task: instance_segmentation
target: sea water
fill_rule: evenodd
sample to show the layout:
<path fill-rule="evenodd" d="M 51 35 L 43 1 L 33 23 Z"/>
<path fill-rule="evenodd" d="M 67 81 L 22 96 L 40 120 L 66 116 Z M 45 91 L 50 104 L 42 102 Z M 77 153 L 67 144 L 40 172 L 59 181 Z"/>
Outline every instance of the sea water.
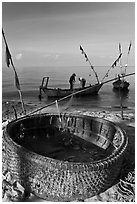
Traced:
<path fill-rule="evenodd" d="M 97 81 L 94 73 L 92 69 L 88 66 L 77 66 L 71 67 L 65 66 L 63 67 L 26 67 L 19 69 L 18 67 L 17 71 L 20 82 L 23 99 L 25 103 L 32 103 L 34 104 L 41 103 L 42 106 L 51 102 L 51 99 L 47 99 L 42 92 L 43 97 L 41 102 L 40 102 L 38 98 L 39 92 L 39 87 L 42 82 L 42 78 L 48 76 L 49 80 L 48 87 L 65 88 L 69 88 L 69 78 L 71 74 L 76 73 L 76 82 L 75 87 L 79 86 L 78 78 L 83 76 L 86 80 L 87 85 L 90 84 L 94 85 Z M 81 109 L 88 110 L 101 108 L 105 110 L 105 109 L 110 108 L 115 108 L 120 106 L 121 100 L 119 92 L 114 92 L 112 84 L 114 82 L 110 82 L 103 85 L 96 96 L 91 96 L 78 98 L 74 96 L 69 104 L 69 99 L 62 104 L 68 106 L 68 104 L 75 109 Z M 3 67 L 2 74 L 2 101 L 18 101 L 20 100 L 18 92 L 14 84 L 14 72 L 12 68 Z M 133 75 L 126 78 L 126 79 L 130 84 L 129 91 L 122 96 L 122 102 L 124 107 L 131 108 L 135 108 L 135 75 Z M 98 66 L 94 68 L 97 74 L 100 82 L 110 67 L 106 66 Z M 120 67 L 115 68 L 110 70 L 108 77 L 105 78 L 104 81 L 114 78 L 120 71 Z M 136 67 L 132 66 L 127 68 L 127 74 L 135 72 L 135 68 Z M 61 103 L 58 105 L 62 105 Z"/>

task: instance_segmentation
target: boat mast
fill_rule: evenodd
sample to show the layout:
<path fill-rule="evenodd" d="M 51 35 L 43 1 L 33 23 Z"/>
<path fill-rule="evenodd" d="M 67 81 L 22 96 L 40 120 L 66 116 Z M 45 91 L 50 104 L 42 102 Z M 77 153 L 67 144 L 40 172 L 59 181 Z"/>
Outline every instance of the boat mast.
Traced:
<path fill-rule="evenodd" d="M 111 69 L 117 66 L 117 64 L 119 61 L 122 55 L 122 53 L 120 53 L 118 57 L 111 66 L 108 70 L 103 78 L 102 77 L 101 84 L 105 78 L 109 76 L 108 75 Z"/>
<path fill-rule="evenodd" d="M 124 73 L 122 69 L 123 67 L 121 57 L 119 61 L 120 71 L 122 73 L 120 73 L 122 77 L 123 81 L 124 79 L 124 77 L 126 73 L 125 72 Z M 119 42 L 119 54 L 122 54 L 121 45 Z"/>
<path fill-rule="evenodd" d="M 131 45 L 131 40 L 128 48 L 127 58 L 125 66 L 125 73 L 123 74 L 126 74 L 127 67 L 129 54 L 131 49 L 132 43 Z"/>
<path fill-rule="evenodd" d="M 121 76 L 122 74 L 122 69 L 123 65 L 122 67 L 122 61 L 120 57 L 119 63 L 121 72 Z M 122 54 L 121 45 L 119 42 L 119 54 Z"/>
<path fill-rule="evenodd" d="M 98 85 L 100 83 L 99 80 L 98 76 L 95 70 L 94 69 L 94 68 L 89 59 L 87 55 L 83 49 L 81 45 L 80 46 L 80 50 L 82 51 L 82 55 L 83 53 L 86 59 L 86 61 L 88 61 L 90 65 L 90 66 L 94 73 L 97 80 Z"/>

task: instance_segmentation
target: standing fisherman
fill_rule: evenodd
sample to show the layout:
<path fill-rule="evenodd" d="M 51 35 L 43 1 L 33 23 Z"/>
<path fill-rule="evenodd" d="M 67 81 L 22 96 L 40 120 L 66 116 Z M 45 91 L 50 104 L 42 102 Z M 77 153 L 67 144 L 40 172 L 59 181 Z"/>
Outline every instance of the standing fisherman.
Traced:
<path fill-rule="evenodd" d="M 73 88 L 75 81 L 76 74 L 74 73 L 73 73 L 70 78 L 69 81 L 70 85 L 70 89 L 73 90 Z"/>

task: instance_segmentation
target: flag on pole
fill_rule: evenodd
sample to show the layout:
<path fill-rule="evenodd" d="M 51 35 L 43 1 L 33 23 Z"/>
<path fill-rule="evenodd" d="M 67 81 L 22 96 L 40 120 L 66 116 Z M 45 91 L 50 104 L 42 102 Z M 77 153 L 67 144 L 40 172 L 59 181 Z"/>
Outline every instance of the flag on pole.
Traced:
<path fill-rule="evenodd" d="M 122 53 L 121 50 L 121 44 L 119 42 L 119 53 L 121 54 Z"/>
<path fill-rule="evenodd" d="M 18 90 L 21 90 L 20 87 L 19 79 L 17 74 L 15 70 L 14 69 L 15 75 L 15 85 Z"/>
<path fill-rule="evenodd" d="M 3 29 L 2 28 L 2 33 L 6 47 L 6 63 L 9 68 L 10 63 L 12 65 L 15 75 L 15 85 L 18 90 L 19 93 L 22 106 L 23 113 L 26 114 L 26 111 L 24 107 L 24 104 L 21 91 L 20 86 L 19 79 L 15 68 L 13 63 L 11 54 L 9 50 L 8 46 L 4 33 Z"/>
<path fill-rule="evenodd" d="M 82 52 L 83 55 L 84 53 L 84 51 L 81 45 L 80 44 L 80 49 Z"/>
<path fill-rule="evenodd" d="M 87 55 L 83 49 L 81 45 L 80 46 L 80 50 L 82 51 L 82 55 L 83 53 L 86 59 L 86 61 L 88 61 L 91 67 L 91 68 L 95 74 L 97 81 L 99 84 L 99 80 L 96 72 L 95 72 L 94 68 L 91 63 L 90 60 L 89 60 Z"/>
<path fill-rule="evenodd" d="M 128 55 L 131 49 L 131 40 L 130 42 L 129 48 L 128 51 Z"/>
<path fill-rule="evenodd" d="M 118 60 L 121 58 L 122 54 L 121 44 L 119 42 L 119 55 L 120 53 Z M 120 64 L 119 62 L 120 68 L 122 68 L 122 63 L 120 59 Z"/>
<path fill-rule="evenodd" d="M 112 68 L 114 68 L 116 65 L 117 61 L 116 61 L 112 64 Z"/>
<path fill-rule="evenodd" d="M 12 65 L 15 75 L 15 85 L 18 90 L 21 90 L 20 87 L 19 79 L 15 68 L 13 64 L 10 52 L 8 47 L 6 43 L 6 61 L 8 68 L 10 64 Z"/>
<path fill-rule="evenodd" d="M 117 60 L 118 62 L 120 58 L 121 58 L 122 54 L 121 52 Z"/>
<path fill-rule="evenodd" d="M 86 53 L 84 53 L 86 60 L 87 61 L 88 61 L 88 57 L 87 57 Z"/>
<path fill-rule="evenodd" d="M 8 47 L 6 43 L 6 63 L 8 67 L 9 67 L 9 66 L 11 62 L 11 55 Z"/>
<path fill-rule="evenodd" d="M 19 79 L 15 68 L 13 64 L 13 63 L 10 51 L 9 50 L 7 43 L 5 38 L 3 29 L 2 28 L 2 33 L 5 41 L 6 49 L 6 63 L 8 67 L 11 65 L 12 65 L 15 75 L 15 85 L 18 90 L 21 90 L 20 87 Z"/>
<path fill-rule="evenodd" d="M 119 56 L 112 65 L 111 67 L 113 68 L 116 67 L 117 63 L 120 59 L 122 55 L 122 54 L 121 52 Z"/>
<path fill-rule="evenodd" d="M 86 61 L 88 61 L 88 57 L 86 53 L 84 51 L 81 45 L 80 46 L 80 50 L 82 51 L 82 55 L 83 53 L 86 59 Z"/>

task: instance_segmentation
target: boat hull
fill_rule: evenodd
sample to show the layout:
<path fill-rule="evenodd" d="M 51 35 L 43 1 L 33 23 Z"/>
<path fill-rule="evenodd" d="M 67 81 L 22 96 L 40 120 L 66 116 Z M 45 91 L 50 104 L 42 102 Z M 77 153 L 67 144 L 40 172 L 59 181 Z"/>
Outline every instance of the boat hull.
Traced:
<path fill-rule="evenodd" d="M 113 88 L 115 89 L 119 89 L 119 88 L 123 90 L 128 89 L 129 85 L 130 85 L 129 82 L 120 80 L 116 80 L 118 81 L 113 82 Z"/>
<path fill-rule="evenodd" d="M 86 96 L 93 95 L 97 94 L 100 89 L 101 88 L 103 84 L 95 84 L 97 85 L 89 86 L 85 87 L 84 89 L 82 88 L 77 88 L 72 90 L 70 89 L 51 88 L 47 88 L 41 87 L 41 90 L 45 93 L 47 97 L 54 98 L 58 98 L 65 97 L 71 94 L 78 92 L 76 95 L 77 96 Z"/>

